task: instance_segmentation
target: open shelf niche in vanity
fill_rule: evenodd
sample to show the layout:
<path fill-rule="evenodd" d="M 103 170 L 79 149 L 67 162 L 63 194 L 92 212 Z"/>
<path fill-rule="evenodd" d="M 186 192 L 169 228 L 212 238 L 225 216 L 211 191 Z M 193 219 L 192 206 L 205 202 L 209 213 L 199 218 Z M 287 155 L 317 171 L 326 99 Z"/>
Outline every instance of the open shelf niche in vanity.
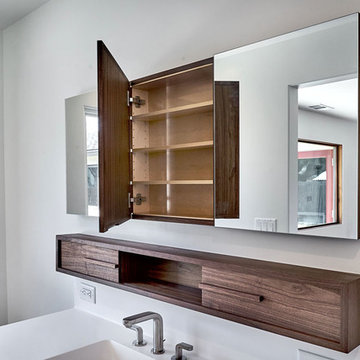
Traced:
<path fill-rule="evenodd" d="M 360 275 L 325 270 L 243 258 L 175 248 L 80 234 L 57 235 L 57 271 L 114 287 L 229 320 L 340 351 L 349 352 L 360 344 Z"/>
<path fill-rule="evenodd" d="M 213 71 L 212 62 L 156 78 L 147 80 L 139 80 L 132 83 L 131 95 L 133 100 L 131 109 L 132 117 L 132 164 L 133 174 L 132 181 L 134 198 L 133 211 L 134 217 L 142 216 L 155 217 L 162 216 L 213 221 L 213 84 Z"/>

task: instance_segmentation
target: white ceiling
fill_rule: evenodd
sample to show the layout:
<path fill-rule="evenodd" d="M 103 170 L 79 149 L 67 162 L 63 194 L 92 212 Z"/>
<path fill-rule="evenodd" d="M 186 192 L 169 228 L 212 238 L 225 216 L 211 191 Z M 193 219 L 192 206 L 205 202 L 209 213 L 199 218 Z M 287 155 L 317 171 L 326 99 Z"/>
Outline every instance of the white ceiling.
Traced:
<path fill-rule="evenodd" d="M 357 78 L 332 82 L 319 85 L 299 88 L 298 95 L 298 99 L 299 107 L 302 109 L 314 111 L 326 115 L 338 117 L 356 121 L 358 116 L 358 91 Z M 324 110 L 313 110 L 308 106 L 316 105 L 320 105 L 320 104 L 332 107 Z"/>
<path fill-rule="evenodd" d="M 0 0 L 0 30 L 4 29 L 23 17 L 42 5 L 49 0 Z"/>

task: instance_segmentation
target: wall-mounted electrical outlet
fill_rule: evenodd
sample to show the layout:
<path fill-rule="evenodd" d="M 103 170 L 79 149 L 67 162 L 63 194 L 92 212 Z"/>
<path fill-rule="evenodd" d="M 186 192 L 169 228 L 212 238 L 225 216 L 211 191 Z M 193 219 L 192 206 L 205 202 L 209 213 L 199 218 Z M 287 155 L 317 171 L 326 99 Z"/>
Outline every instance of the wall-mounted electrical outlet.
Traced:
<path fill-rule="evenodd" d="M 265 231 L 270 232 L 276 232 L 277 230 L 277 219 L 273 218 L 255 218 L 255 230 Z"/>
<path fill-rule="evenodd" d="M 297 360 L 334 360 L 334 359 L 326 357 L 305 351 L 299 349 L 297 355 Z"/>
<path fill-rule="evenodd" d="M 81 299 L 95 304 L 96 302 L 96 287 L 84 283 L 80 283 L 80 288 L 79 286 L 80 293 L 80 297 Z"/>

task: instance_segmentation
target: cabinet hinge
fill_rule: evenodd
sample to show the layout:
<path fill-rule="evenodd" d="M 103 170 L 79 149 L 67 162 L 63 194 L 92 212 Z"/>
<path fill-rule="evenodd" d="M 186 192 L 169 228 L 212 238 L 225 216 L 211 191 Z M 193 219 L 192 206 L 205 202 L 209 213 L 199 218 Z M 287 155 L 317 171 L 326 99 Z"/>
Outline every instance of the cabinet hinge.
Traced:
<path fill-rule="evenodd" d="M 137 109 L 138 108 L 139 108 L 146 103 L 145 100 L 140 98 L 140 96 L 130 97 L 129 95 L 129 91 L 128 93 L 128 105 L 129 107 L 130 103 L 133 103 Z"/>
<path fill-rule="evenodd" d="M 141 193 L 137 193 L 135 198 L 131 197 L 130 193 L 128 193 L 128 205 L 129 209 L 131 207 L 131 203 L 135 203 L 137 205 L 141 205 L 141 203 L 146 201 L 146 197 L 141 195 Z"/>

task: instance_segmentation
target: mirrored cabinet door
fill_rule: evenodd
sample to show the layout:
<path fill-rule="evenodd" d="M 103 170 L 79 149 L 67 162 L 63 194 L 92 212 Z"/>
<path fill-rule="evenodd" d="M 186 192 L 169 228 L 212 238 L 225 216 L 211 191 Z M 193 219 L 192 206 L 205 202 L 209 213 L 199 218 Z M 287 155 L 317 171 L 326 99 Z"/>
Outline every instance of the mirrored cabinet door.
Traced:
<path fill-rule="evenodd" d="M 229 51 L 216 55 L 214 62 L 215 82 L 239 82 L 239 131 L 240 136 L 239 153 L 239 216 L 231 218 L 216 218 L 215 226 L 253 230 L 358 239 L 358 75 L 358 13 L 338 19 Z"/>

